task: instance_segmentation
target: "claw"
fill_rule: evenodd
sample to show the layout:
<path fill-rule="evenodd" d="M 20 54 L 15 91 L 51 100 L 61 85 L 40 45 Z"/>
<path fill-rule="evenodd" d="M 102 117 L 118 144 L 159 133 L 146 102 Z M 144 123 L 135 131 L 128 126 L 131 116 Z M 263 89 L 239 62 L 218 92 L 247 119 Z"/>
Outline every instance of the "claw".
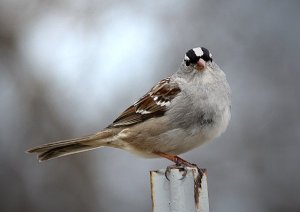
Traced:
<path fill-rule="evenodd" d="M 187 168 L 185 167 L 190 167 L 199 169 L 196 164 L 193 164 L 185 160 L 184 160 L 176 155 L 168 154 L 170 153 L 165 153 L 158 151 L 154 151 L 153 153 L 161 157 L 163 157 L 174 162 L 175 162 L 175 164 L 167 167 L 166 171 L 165 172 L 165 177 L 166 177 L 168 181 L 170 181 L 168 177 L 168 175 L 170 172 L 172 168 L 183 168 L 184 173 L 182 174 L 182 178 L 179 180 L 183 180 L 186 177 L 187 173 Z M 201 171 L 200 169 L 201 173 L 203 173 L 202 170 Z"/>
<path fill-rule="evenodd" d="M 168 181 L 170 181 L 169 177 L 168 176 L 169 172 L 170 174 L 170 170 L 169 166 L 168 166 L 165 172 L 165 176 Z"/>
<path fill-rule="evenodd" d="M 165 176 L 168 181 L 170 181 L 169 177 L 168 176 L 170 173 L 172 168 L 178 168 L 178 165 L 176 164 L 172 165 L 171 165 L 167 167 L 165 172 Z"/>
<path fill-rule="evenodd" d="M 183 180 L 186 176 L 188 171 L 186 166 L 183 166 L 182 168 L 184 172 L 183 171 L 182 178 L 178 179 L 180 180 Z"/>
<path fill-rule="evenodd" d="M 173 164 L 175 165 L 171 165 L 167 167 L 165 172 L 165 176 L 168 181 L 170 181 L 169 177 L 168 177 L 171 171 L 171 169 L 175 168 L 179 169 L 180 172 L 183 171 L 182 177 L 178 180 L 182 180 L 186 177 L 188 170 L 187 168 L 188 166 L 180 164 Z"/>

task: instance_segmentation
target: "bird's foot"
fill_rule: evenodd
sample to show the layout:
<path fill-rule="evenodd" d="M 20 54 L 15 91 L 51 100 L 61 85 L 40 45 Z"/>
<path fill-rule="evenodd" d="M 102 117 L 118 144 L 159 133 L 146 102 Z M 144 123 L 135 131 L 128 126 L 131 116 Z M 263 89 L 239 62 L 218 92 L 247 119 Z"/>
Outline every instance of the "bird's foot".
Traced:
<path fill-rule="evenodd" d="M 181 158 L 176 155 L 169 154 L 160 152 L 156 152 L 154 153 L 160 156 L 170 160 L 174 162 L 176 164 L 168 166 L 165 172 L 165 177 L 169 180 L 168 174 L 169 175 L 172 169 L 176 168 L 179 169 L 179 171 L 183 171 L 182 178 L 179 180 L 183 180 L 186 177 L 187 173 L 187 167 L 196 168 L 202 172 L 197 166 L 196 164 L 193 164 Z"/>
<path fill-rule="evenodd" d="M 183 180 L 186 176 L 187 175 L 187 171 L 188 171 L 186 166 L 182 165 L 174 164 L 175 165 L 171 165 L 167 167 L 165 172 L 165 176 L 168 181 L 170 181 L 169 176 L 171 172 L 172 169 L 177 169 L 181 172 L 183 172 L 182 175 L 182 177 L 178 180 Z"/>

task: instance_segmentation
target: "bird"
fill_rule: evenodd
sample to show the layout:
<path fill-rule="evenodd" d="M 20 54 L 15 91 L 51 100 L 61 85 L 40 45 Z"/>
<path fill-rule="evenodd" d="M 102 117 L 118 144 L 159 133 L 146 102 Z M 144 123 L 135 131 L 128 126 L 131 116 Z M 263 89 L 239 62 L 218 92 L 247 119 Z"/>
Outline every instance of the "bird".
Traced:
<path fill-rule="evenodd" d="M 187 51 L 177 71 L 159 82 L 137 101 L 129 107 L 109 125 L 100 131 L 83 137 L 59 141 L 38 146 L 27 150 L 28 153 L 36 153 L 39 161 L 43 161 L 95 149 L 101 147 L 112 147 L 128 151 L 142 157 L 149 158 L 165 158 L 172 161 L 177 165 L 191 166 L 195 165 L 178 156 L 220 136 L 226 129 L 229 123 L 231 115 L 231 90 L 226 78 L 226 75 L 213 59 L 212 55 L 209 50 L 203 47 L 196 47 Z"/>

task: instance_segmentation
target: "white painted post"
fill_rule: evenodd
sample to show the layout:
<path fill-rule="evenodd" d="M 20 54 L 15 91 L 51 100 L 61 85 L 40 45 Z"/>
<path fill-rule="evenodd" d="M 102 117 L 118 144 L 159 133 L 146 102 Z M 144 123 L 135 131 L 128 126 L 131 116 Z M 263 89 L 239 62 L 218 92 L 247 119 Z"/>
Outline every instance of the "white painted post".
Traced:
<path fill-rule="evenodd" d="M 165 173 L 165 169 L 150 172 L 151 184 L 151 192 L 152 200 L 153 212 L 209 212 L 209 205 L 207 185 L 207 174 L 205 169 L 201 169 L 186 167 L 186 176 L 184 177 L 185 170 L 182 168 L 175 167 L 170 169 L 170 171 L 167 175 L 168 179 L 166 178 Z"/>

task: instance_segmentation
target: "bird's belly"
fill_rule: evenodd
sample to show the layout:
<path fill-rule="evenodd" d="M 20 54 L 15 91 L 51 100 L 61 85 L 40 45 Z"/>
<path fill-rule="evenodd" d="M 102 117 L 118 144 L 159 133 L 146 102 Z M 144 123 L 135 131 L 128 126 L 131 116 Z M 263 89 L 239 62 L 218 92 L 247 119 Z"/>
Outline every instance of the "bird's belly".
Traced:
<path fill-rule="evenodd" d="M 202 132 L 191 134 L 194 132 L 184 129 L 179 129 L 174 129 L 164 133 L 154 138 L 149 137 L 145 140 L 140 140 L 134 144 L 126 142 L 122 149 L 124 149 L 139 156 L 148 158 L 155 157 L 159 157 L 156 155 L 152 153 L 156 151 L 173 154 L 177 155 L 191 150 L 213 139 L 208 137 Z"/>
<path fill-rule="evenodd" d="M 180 154 L 188 151 L 208 141 L 200 132 L 195 133 L 190 130 L 179 128 L 176 129 L 173 129 L 156 136 L 149 136 L 146 138 L 140 139 L 137 137 L 132 142 L 126 142 L 122 141 L 122 146 L 121 148 L 138 155 L 144 157 L 158 157 L 152 152 L 161 152 L 175 154 Z"/>
<path fill-rule="evenodd" d="M 214 118 L 213 122 L 206 125 L 200 125 L 202 126 L 197 125 L 191 126 L 186 129 L 179 128 L 171 130 L 165 133 L 160 136 L 161 143 L 158 145 L 162 152 L 174 154 L 180 154 L 191 150 L 207 142 L 212 140 L 217 137 L 224 132 L 227 127 L 228 123 L 230 119 L 230 109 L 226 108 L 221 115 Z"/>
<path fill-rule="evenodd" d="M 212 123 L 210 123 L 204 126 L 195 124 L 187 128 L 183 128 L 179 127 L 170 129 L 164 132 L 160 132 L 159 134 L 153 133 L 149 133 L 148 136 L 138 136 L 142 134 L 140 130 L 136 131 L 131 135 L 122 131 L 118 136 L 118 141 L 121 141 L 122 145 L 121 148 L 138 155 L 144 157 L 156 157 L 158 156 L 152 153 L 158 151 L 177 155 L 191 150 L 217 137 L 226 129 L 228 122 L 230 118 L 230 111 L 226 110 L 221 116 L 215 118 Z M 126 134 L 123 137 L 122 134 Z"/>
<path fill-rule="evenodd" d="M 176 129 L 168 132 L 164 135 L 161 136 L 161 144 L 159 145 L 162 152 L 174 154 L 180 154 L 191 150 L 211 140 L 212 138 L 206 136 L 205 129 L 198 129 L 198 130 L 194 128 L 190 130 L 186 129 Z"/>

